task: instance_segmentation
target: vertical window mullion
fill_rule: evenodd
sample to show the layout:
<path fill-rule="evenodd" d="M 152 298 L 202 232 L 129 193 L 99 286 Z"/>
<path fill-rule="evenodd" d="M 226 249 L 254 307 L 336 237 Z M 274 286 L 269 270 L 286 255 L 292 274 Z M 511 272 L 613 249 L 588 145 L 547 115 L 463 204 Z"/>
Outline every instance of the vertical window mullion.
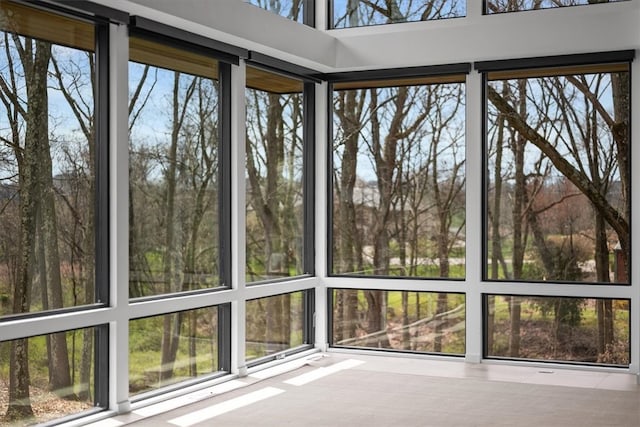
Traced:
<path fill-rule="evenodd" d="M 334 139 L 334 105 L 333 101 L 334 87 L 333 83 L 328 83 L 326 92 L 327 100 L 327 106 L 326 110 L 327 118 L 327 138 L 328 142 L 326 145 L 327 171 L 326 180 L 326 199 L 327 201 L 325 210 L 327 229 L 327 242 L 329 242 L 326 246 L 326 271 L 323 273 L 328 276 L 332 275 L 334 271 L 334 265 L 333 261 L 334 253 L 333 247 L 334 231 L 332 225 L 334 221 L 333 208 L 334 181 L 333 177 L 334 171 L 334 159 L 332 147 Z M 331 297 L 328 301 L 330 311 L 332 310 Z M 329 288 L 328 295 L 332 295 Z M 329 315 L 330 320 L 333 317 Z M 327 331 L 331 331 L 330 327 Z M 334 3 L 331 0 L 331 5 Z"/>
<path fill-rule="evenodd" d="M 303 256 L 304 260 L 303 270 L 305 274 L 314 275 L 315 273 L 315 205 L 315 160 L 315 83 L 304 83 L 303 119 L 303 165 L 304 235 L 303 239 L 304 243 L 304 252 Z"/>
<path fill-rule="evenodd" d="M 110 138 L 109 131 L 110 87 L 109 83 L 110 55 L 109 24 L 98 24 L 95 30 L 96 37 L 95 114 L 95 167 L 96 171 L 95 184 L 95 243 L 95 301 L 106 305 L 110 305 L 110 252 L 109 241 L 110 237 L 109 181 L 109 146 Z M 105 325 L 96 328 L 94 336 L 94 356 L 95 406 L 109 407 L 109 327 Z"/>
<path fill-rule="evenodd" d="M 218 305 L 218 365 L 217 370 L 222 371 L 231 372 L 231 348 L 232 344 L 231 331 L 231 303 Z"/>
<path fill-rule="evenodd" d="M 314 344 L 315 336 L 315 290 L 311 289 L 304 292 L 304 308 L 303 343 L 305 344 L 312 345 Z"/>
<path fill-rule="evenodd" d="M 303 0 L 303 23 L 315 29 L 315 22 L 316 24 L 315 15 L 315 0 Z"/>
<path fill-rule="evenodd" d="M 109 30 L 107 25 L 96 25 L 96 100 L 95 124 L 96 128 L 96 168 L 95 223 L 96 241 L 95 245 L 96 281 L 96 302 L 109 304 L 109 203 L 109 107 Z"/>
<path fill-rule="evenodd" d="M 232 284 L 231 246 L 232 226 L 231 170 L 232 166 L 231 150 L 232 126 L 231 112 L 232 106 L 232 95 L 231 64 L 219 62 L 219 95 L 220 99 L 219 116 L 219 185 L 218 189 L 219 195 L 219 244 L 220 282 L 222 286 L 231 288 Z"/>
<path fill-rule="evenodd" d="M 94 347 L 94 391 L 95 389 L 94 405 L 100 407 L 105 408 L 109 408 L 109 363 L 109 325 L 102 325 L 95 328 L 94 339 L 95 340 Z"/>

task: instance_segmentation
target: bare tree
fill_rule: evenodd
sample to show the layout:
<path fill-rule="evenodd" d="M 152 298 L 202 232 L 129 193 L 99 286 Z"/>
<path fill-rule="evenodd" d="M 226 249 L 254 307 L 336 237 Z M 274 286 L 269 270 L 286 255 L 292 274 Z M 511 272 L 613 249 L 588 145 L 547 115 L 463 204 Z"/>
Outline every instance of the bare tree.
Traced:
<path fill-rule="evenodd" d="M 349 27 L 413 21 L 421 21 L 461 16 L 463 12 L 464 3 L 457 0 L 430 0 L 417 2 L 409 0 L 347 0 L 345 10 L 335 10 L 334 15 L 334 27 Z"/>
<path fill-rule="evenodd" d="M 335 153 L 341 153 L 339 168 L 339 174 L 334 175 L 334 191 L 337 196 L 335 200 L 334 215 L 337 214 L 337 221 L 334 227 L 334 250 L 333 267 L 336 272 L 345 273 L 363 270 L 362 248 L 362 239 L 356 219 L 356 211 L 354 201 L 354 191 L 357 177 L 358 145 L 364 101 L 363 92 L 359 95 L 357 91 L 350 90 L 337 92 L 334 98 L 335 105 L 334 109 L 337 121 L 337 127 L 336 132 L 341 131 L 334 138 Z M 356 291 L 337 292 L 336 300 L 335 323 L 337 328 L 334 337 L 337 342 L 355 335 L 355 322 L 358 301 Z"/>
<path fill-rule="evenodd" d="M 5 50 L 9 67 L 9 83 L 3 77 L 0 81 L 3 102 L 10 119 L 15 121 L 12 127 L 14 140 L 5 140 L 13 148 L 18 165 L 20 217 L 19 265 L 17 281 L 14 286 L 13 313 L 25 313 L 31 310 L 31 286 L 37 274 L 47 274 L 47 271 L 36 271 L 36 247 L 43 193 L 50 190 L 51 180 L 50 170 L 51 158 L 46 162 L 46 157 L 50 156 L 48 124 L 48 109 L 47 76 L 51 54 L 51 47 L 50 43 L 28 39 L 5 33 Z M 27 418 L 33 415 L 29 395 L 30 376 L 29 372 L 28 339 L 12 340 L 10 363 L 9 404 L 6 416 L 9 420 Z M 26 94 L 26 104 L 22 102 L 18 87 L 16 70 L 13 55 L 10 50 L 10 42 L 18 53 L 18 60 L 23 71 Z M 25 128 L 22 147 L 20 143 L 19 120 L 24 120 Z M 58 254 L 51 252 L 48 266 L 54 270 L 53 257 Z M 48 302 L 47 295 L 42 295 L 43 301 Z M 61 289 L 53 289 L 54 294 L 58 290 L 61 297 Z M 60 286 L 58 269 L 58 283 L 52 286 Z M 51 354 L 57 356 L 58 351 Z M 49 173 L 48 177 L 43 175 Z"/>

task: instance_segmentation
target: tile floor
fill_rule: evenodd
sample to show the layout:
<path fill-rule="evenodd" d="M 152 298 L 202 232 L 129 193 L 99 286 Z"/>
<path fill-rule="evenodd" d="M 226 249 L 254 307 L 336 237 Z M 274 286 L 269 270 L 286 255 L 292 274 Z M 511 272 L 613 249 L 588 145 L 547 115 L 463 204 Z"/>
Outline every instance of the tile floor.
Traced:
<path fill-rule="evenodd" d="M 91 427 L 117 427 L 128 424 L 135 427 L 250 426 L 534 426 L 538 427 L 565 426 L 640 426 L 640 386 L 633 375 L 546 367 L 541 368 L 485 364 L 468 364 L 461 361 L 429 360 L 411 358 L 338 353 L 314 355 L 265 370 L 194 393 L 152 405 L 135 409 L 131 413 L 94 423 Z"/>

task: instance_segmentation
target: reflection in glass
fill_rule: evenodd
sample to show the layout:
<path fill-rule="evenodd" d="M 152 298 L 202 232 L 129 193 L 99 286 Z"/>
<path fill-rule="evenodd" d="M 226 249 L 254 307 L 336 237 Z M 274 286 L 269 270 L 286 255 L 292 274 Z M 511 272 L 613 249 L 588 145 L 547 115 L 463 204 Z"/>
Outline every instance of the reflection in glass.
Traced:
<path fill-rule="evenodd" d="M 95 303 L 94 257 L 95 245 L 95 173 L 94 82 L 93 69 L 95 65 L 93 26 L 4 1 L 0 3 L 0 27 L 3 31 L 0 43 L 0 97 L 3 101 L 0 107 L 0 317 L 8 314 L 50 310 Z M 46 36 L 70 45 L 63 46 L 42 38 Z M 65 35 L 75 31 L 78 37 Z M 49 31 L 42 31 L 46 21 Z"/>
<path fill-rule="evenodd" d="M 246 2 L 272 12 L 278 15 L 285 17 L 294 21 L 302 23 L 304 15 L 305 0 L 281 0 L 277 1 L 269 0 L 245 0 Z"/>
<path fill-rule="evenodd" d="M 43 312 L 95 303 L 95 220 L 96 135 L 94 111 L 95 27 L 90 24 L 3 0 L 0 4 L 0 142 L 0 318 L 30 312 Z M 20 423 L 33 417 L 38 421 L 57 417 L 46 412 L 76 413 L 92 406 L 89 387 L 94 335 L 88 330 L 55 334 L 3 343 L 0 350 L 0 413 Z"/>
<path fill-rule="evenodd" d="M 486 13 L 490 14 L 495 13 L 522 11 L 572 6 L 593 4 L 598 3 L 610 3 L 628 0 L 603 0 L 605 1 L 593 0 L 520 0 L 516 1 L 510 0 L 486 0 Z"/>
<path fill-rule="evenodd" d="M 490 74 L 487 89 L 488 102 L 487 173 L 487 274 L 488 279 L 615 283 L 628 283 L 630 244 L 630 151 L 629 134 L 630 88 L 628 63 L 601 66 L 602 72 L 593 73 L 594 67 L 587 68 L 583 74 L 578 66 L 572 72 L 548 70 L 542 77 L 533 71 L 517 72 L 521 78 L 511 77 L 509 72 Z"/>
<path fill-rule="evenodd" d="M 333 98 L 333 208 L 332 271 L 336 274 L 419 277 L 460 278 L 465 277 L 465 182 L 465 158 L 464 84 L 460 82 L 396 86 L 382 81 L 378 87 L 343 89 L 336 83 Z"/>
<path fill-rule="evenodd" d="M 582 298 L 500 296 L 488 295 L 486 299 L 487 356 L 509 358 L 569 362 L 575 362 L 626 366 L 630 363 L 629 300 Z"/>
<path fill-rule="evenodd" d="M 334 289 L 333 294 L 332 342 L 334 346 L 359 347 L 432 353 L 465 354 L 465 297 L 461 294 L 422 292 Z"/>
<path fill-rule="evenodd" d="M 132 395 L 156 389 L 190 379 L 210 375 L 219 371 L 218 337 L 218 307 L 204 308 L 133 320 L 129 324 L 129 390 Z"/>
<path fill-rule="evenodd" d="M 209 58 L 140 39 L 131 38 L 129 71 L 130 87 L 129 141 L 130 199 L 129 217 L 130 297 L 139 297 L 208 288 L 219 286 L 218 177 L 218 100 L 217 62 Z"/>
<path fill-rule="evenodd" d="M 375 25 L 441 19 L 447 18 L 462 17 L 466 15 L 466 0 L 425 0 L 421 1 L 405 0 L 390 1 L 386 0 L 332 0 L 333 14 L 333 28 L 344 28 Z"/>
<path fill-rule="evenodd" d="M 274 296 L 246 301 L 246 345 L 245 349 L 247 361 L 267 356 L 303 345 L 305 341 L 304 331 L 305 325 L 304 319 L 305 293 L 301 291 L 293 293 Z"/>
<path fill-rule="evenodd" d="M 304 225 L 303 184 L 303 86 L 301 81 L 248 67 L 246 98 L 247 119 L 246 168 L 247 172 L 246 221 L 246 278 L 248 282 L 294 276 L 303 274 Z"/>
<path fill-rule="evenodd" d="M 0 425 L 29 425 L 42 423 L 66 416 L 88 411 L 98 404 L 95 400 L 94 357 L 94 340 L 95 328 L 82 329 L 10 341 L 0 342 Z M 26 363 L 13 368 L 14 354 L 24 354 Z M 100 402 L 102 406 L 108 402 Z"/>

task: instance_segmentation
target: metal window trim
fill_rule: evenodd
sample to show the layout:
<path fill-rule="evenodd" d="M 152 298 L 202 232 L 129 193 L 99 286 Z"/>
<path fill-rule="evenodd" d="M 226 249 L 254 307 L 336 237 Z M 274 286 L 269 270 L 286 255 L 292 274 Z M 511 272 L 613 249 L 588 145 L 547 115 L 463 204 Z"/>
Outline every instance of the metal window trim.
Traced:
<path fill-rule="evenodd" d="M 232 214 L 232 158 L 231 154 L 232 150 L 232 78 L 231 65 L 222 61 L 219 65 L 219 97 L 220 101 L 219 114 L 219 148 L 218 205 L 219 251 L 218 256 L 220 268 L 219 274 L 220 284 L 227 289 L 232 288 Z"/>
<path fill-rule="evenodd" d="M 108 306 L 111 304 L 110 297 L 111 293 L 110 272 L 110 162 L 110 87 L 110 47 L 109 24 L 96 24 L 96 53 L 96 69 L 95 120 L 95 167 L 96 171 L 95 184 L 95 260 L 95 302 Z M 110 363 L 109 358 L 110 352 L 109 325 L 96 326 L 94 337 L 94 384 L 95 392 L 94 404 L 106 409 L 109 405 L 109 394 L 110 382 L 109 367 Z"/>
<path fill-rule="evenodd" d="M 88 15 L 97 18 L 105 19 L 109 22 L 117 24 L 125 24 L 129 22 L 130 17 L 129 13 L 104 5 L 85 0 L 41 0 L 40 3 L 51 5 L 58 9 L 73 12 L 71 13 L 82 15 Z M 24 2 L 28 4 L 33 4 L 33 2 Z"/>
<path fill-rule="evenodd" d="M 315 130 L 315 83 L 304 82 L 303 99 L 303 169 L 302 173 L 303 179 L 303 198 L 304 202 L 303 211 L 303 273 L 311 276 L 315 275 Z"/>
<path fill-rule="evenodd" d="M 218 353 L 217 357 L 218 361 L 218 371 L 231 372 L 231 347 L 232 343 L 231 330 L 231 303 L 226 303 L 217 306 L 218 324 Z"/>
<path fill-rule="evenodd" d="M 304 0 L 303 7 L 303 24 L 315 28 L 316 21 L 315 18 L 315 0 Z"/>
<path fill-rule="evenodd" d="M 303 339 L 303 344 L 313 345 L 315 338 L 315 331 L 316 327 L 315 322 L 315 289 L 309 289 L 304 292 L 303 296 L 304 312 Z"/>
<path fill-rule="evenodd" d="M 109 381 L 109 367 L 110 363 L 109 358 L 109 324 L 101 325 L 95 327 L 94 336 L 94 405 L 106 409 L 109 407 L 109 390 L 110 386 Z"/>
<path fill-rule="evenodd" d="M 334 346 L 334 310 L 334 295 L 336 288 L 328 287 L 326 288 L 327 298 L 327 344 L 329 348 Z"/>
<path fill-rule="evenodd" d="M 37 10 L 59 14 L 69 17 L 92 22 L 93 23 L 100 22 L 104 23 L 125 24 L 129 22 L 129 13 L 103 5 L 84 0 L 9 0 L 13 3 L 33 8 Z"/>
<path fill-rule="evenodd" d="M 254 51 L 249 51 L 246 59 L 247 65 L 275 73 L 299 79 L 306 83 L 321 83 L 324 79 L 323 74 L 315 70 L 299 65 L 292 63 L 267 55 Z"/>
<path fill-rule="evenodd" d="M 109 144 L 110 100 L 109 93 L 110 89 L 109 80 L 110 67 L 109 52 L 109 30 L 108 25 L 96 25 L 96 86 L 95 103 L 96 151 L 95 166 L 96 170 L 95 195 L 95 264 L 96 302 L 106 305 L 110 305 L 110 258 L 109 254 L 110 228 L 109 207 L 110 203 L 109 172 L 109 157 L 110 151 Z"/>
<path fill-rule="evenodd" d="M 481 243 L 481 260 L 486 260 L 489 255 L 489 242 L 488 244 L 489 231 L 487 226 L 489 218 L 489 203 L 487 191 L 488 185 L 488 167 L 489 163 L 488 148 L 488 99 L 487 95 L 488 73 L 481 73 L 481 133 L 481 139 L 482 143 L 481 148 L 482 163 L 481 186 L 482 195 L 481 202 L 481 234 L 482 238 Z M 481 276 L 482 280 L 488 280 L 489 274 L 489 267 L 486 262 L 481 262 Z"/>
<path fill-rule="evenodd" d="M 334 19 L 334 12 L 335 8 L 334 4 L 334 0 L 328 0 L 327 2 L 326 13 L 326 23 L 327 21 L 326 29 L 329 30 L 336 29 Z"/>
<path fill-rule="evenodd" d="M 568 66 L 576 66 L 592 64 L 605 64 L 612 63 L 631 62 L 635 57 L 635 49 L 627 50 L 609 51 L 550 56 L 529 57 L 512 59 L 481 61 L 474 62 L 474 69 L 482 73 L 486 73 L 494 71 L 521 70 L 526 69 L 546 68 Z"/>
<path fill-rule="evenodd" d="M 333 149 L 334 139 L 333 106 L 332 95 L 334 91 L 333 85 L 330 81 L 327 85 L 327 110 L 326 112 L 327 116 L 327 138 L 328 142 L 326 145 L 327 171 L 326 177 L 327 199 L 325 215 L 327 223 L 326 231 L 327 235 L 326 255 L 326 270 L 325 275 L 331 277 L 334 273 L 333 244 L 334 234 L 333 230 L 334 218 L 333 210 L 334 206 L 333 196 L 334 192 L 334 181 L 333 177 L 334 169 Z M 328 305 L 331 306 L 332 299 L 328 298 Z M 328 343 L 331 344 L 331 339 Z M 330 331 L 333 329 L 327 329 Z"/>
<path fill-rule="evenodd" d="M 355 82 L 360 81 L 393 79 L 398 80 L 404 78 L 436 76 L 443 76 L 459 74 L 467 74 L 471 71 L 472 65 L 469 61 L 463 63 L 445 64 L 424 66 L 395 68 L 391 68 L 357 71 L 353 71 L 323 74 L 323 78 L 332 83 Z"/>

